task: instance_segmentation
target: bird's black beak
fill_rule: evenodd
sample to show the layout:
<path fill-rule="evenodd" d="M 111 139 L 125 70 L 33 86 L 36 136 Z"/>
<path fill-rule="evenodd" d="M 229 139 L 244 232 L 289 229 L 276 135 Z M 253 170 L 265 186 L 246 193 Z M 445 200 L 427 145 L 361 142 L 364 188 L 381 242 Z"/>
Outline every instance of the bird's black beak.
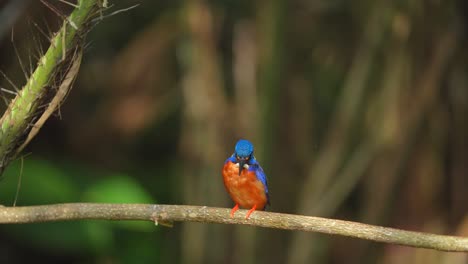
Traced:
<path fill-rule="evenodd" d="M 244 169 L 244 165 L 246 164 L 247 160 L 245 159 L 241 159 L 243 158 L 239 159 L 239 176 L 240 176 L 243 169 Z"/>

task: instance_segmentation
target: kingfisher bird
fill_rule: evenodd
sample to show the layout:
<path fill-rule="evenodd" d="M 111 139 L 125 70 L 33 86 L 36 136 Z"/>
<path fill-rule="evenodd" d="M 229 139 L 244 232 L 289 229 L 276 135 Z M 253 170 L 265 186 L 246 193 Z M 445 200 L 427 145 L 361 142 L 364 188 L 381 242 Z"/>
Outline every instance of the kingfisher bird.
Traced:
<path fill-rule="evenodd" d="M 249 140 L 241 139 L 236 143 L 234 152 L 225 162 L 222 172 L 225 187 L 231 198 L 235 202 L 235 206 L 232 209 L 230 215 L 232 219 L 236 211 L 241 207 L 250 209 L 244 218 L 248 219 L 255 210 L 264 210 L 269 203 L 269 196 L 266 176 L 263 170 L 253 155 L 254 149 L 253 145 Z"/>

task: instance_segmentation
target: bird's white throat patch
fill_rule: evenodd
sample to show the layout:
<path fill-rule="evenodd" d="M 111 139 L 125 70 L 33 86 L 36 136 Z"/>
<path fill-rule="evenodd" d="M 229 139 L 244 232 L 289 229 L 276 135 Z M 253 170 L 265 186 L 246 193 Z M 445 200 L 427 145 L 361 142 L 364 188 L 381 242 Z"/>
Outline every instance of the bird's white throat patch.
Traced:
<path fill-rule="evenodd" d="M 248 164 L 244 164 L 243 168 L 248 169 L 249 169 L 249 165 Z M 237 169 L 239 167 L 239 163 L 236 163 L 234 164 Z"/>

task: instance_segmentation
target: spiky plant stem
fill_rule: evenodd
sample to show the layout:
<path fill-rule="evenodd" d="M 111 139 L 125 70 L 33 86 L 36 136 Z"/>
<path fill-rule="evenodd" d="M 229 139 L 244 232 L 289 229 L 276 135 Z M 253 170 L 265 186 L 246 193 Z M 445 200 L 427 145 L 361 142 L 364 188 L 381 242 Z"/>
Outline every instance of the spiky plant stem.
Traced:
<path fill-rule="evenodd" d="M 21 143 L 21 141 L 27 133 L 33 118 L 37 115 L 38 106 L 44 103 L 42 100 L 47 93 L 60 70 L 62 64 L 67 58 L 72 50 L 79 44 L 78 39 L 82 38 L 88 27 L 87 26 L 96 10 L 99 6 L 100 0 L 79 0 L 76 8 L 64 22 L 59 32 L 57 32 L 51 40 L 51 44 L 46 53 L 40 58 L 36 68 L 24 86 L 17 94 L 0 120 L 0 174 L 11 160 L 15 158 L 17 153 L 16 149 Z"/>

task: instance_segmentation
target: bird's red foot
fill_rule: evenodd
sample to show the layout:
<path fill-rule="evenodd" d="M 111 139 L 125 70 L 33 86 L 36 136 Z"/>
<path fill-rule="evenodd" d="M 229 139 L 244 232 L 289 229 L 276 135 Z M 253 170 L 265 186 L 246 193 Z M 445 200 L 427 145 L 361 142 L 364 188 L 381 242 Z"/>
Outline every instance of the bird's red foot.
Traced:
<path fill-rule="evenodd" d="M 256 203 L 247 213 L 245 219 L 249 219 L 250 215 L 256 210 L 257 206 Z"/>
<path fill-rule="evenodd" d="M 232 209 L 230 215 L 231 218 L 233 218 L 235 213 L 239 208 L 239 206 L 237 203 Z"/>

